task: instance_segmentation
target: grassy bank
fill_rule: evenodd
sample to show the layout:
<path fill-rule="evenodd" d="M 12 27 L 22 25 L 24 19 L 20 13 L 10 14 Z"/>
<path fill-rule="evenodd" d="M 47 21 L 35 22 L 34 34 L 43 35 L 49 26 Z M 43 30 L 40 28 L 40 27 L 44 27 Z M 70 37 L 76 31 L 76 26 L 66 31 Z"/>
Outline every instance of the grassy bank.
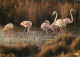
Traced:
<path fill-rule="evenodd" d="M 40 46 L 39 46 L 28 44 L 24 46 L 25 45 L 13 46 L 15 47 L 10 46 L 0 45 L 0 53 L 2 57 L 27 57 L 25 56 L 30 57 L 65 57 L 63 56 L 70 57 L 74 57 L 72 56 L 76 57 L 75 53 L 79 53 L 80 55 L 80 36 L 76 37 L 73 36 L 72 33 L 68 33 L 66 34 L 62 35 L 64 36 L 60 35 L 56 36 L 53 40 L 47 41 L 44 45 Z"/>

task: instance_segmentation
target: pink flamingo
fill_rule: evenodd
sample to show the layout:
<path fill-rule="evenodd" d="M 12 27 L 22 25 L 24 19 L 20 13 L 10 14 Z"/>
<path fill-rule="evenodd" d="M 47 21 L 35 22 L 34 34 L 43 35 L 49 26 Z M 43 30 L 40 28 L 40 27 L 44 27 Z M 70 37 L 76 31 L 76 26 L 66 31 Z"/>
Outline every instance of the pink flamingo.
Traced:
<path fill-rule="evenodd" d="M 3 31 L 8 30 L 8 44 L 10 41 L 10 30 L 14 28 L 14 25 L 12 23 L 8 23 L 4 28 Z"/>
<path fill-rule="evenodd" d="M 70 10 L 71 20 L 68 18 L 63 19 L 63 20 L 65 23 L 66 24 L 73 23 L 73 20 L 72 11 L 75 12 L 75 10 L 73 9 Z M 65 27 L 65 33 L 66 31 L 66 25 Z"/>
<path fill-rule="evenodd" d="M 56 24 L 57 14 L 55 10 L 52 15 L 56 14 L 56 16 L 54 21 L 51 25 L 53 29 L 54 27 L 54 36 L 57 32 L 57 30 L 58 26 L 54 24 Z"/>
<path fill-rule="evenodd" d="M 23 23 L 22 21 L 20 25 L 24 26 L 25 27 L 24 32 L 25 35 L 25 29 L 28 28 L 27 35 L 28 36 L 29 31 L 32 25 L 32 22 L 30 21 L 23 21 Z"/>
<path fill-rule="evenodd" d="M 56 14 L 55 20 L 54 22 L 54 26 L 55 24 L 56 28 L 59 27 L 60 29 L 61 34 L 62 32 L 62 27 L 65 26 L 66 26 L 66 25 L 62 19 L 60 19 L 56 20 L 58 15 L 56 11 L 55 12 L 54 10 L 53 15 Z"/>
<path fill-rule="evenodd" d="M 45 22 L 41 24 L 41 29 L 45 30 L 46 32 L 46 39 L 48 36 L 48 32 L 49 28 L 50 30 L 54 29 L 52 28 L 49 21 L 47 19 Z"/>

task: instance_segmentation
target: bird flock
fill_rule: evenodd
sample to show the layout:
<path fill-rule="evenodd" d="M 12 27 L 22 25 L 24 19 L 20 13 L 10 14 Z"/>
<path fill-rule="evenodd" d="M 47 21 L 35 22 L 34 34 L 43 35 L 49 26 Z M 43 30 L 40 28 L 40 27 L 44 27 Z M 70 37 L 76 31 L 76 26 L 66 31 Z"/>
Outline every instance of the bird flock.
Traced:
<path fill-rule="evenodd" d="M 57 17 L 58 15 L 56 11 L 53 12 L 52 15 L 56 15 L 55 18 L 56 19 L 52 21 L 54 21 L 51 25 L 50 22 L 47 20 L 45 20 L 45 22 L 41 24 L 41 30 L 42 28 L 45 32 L 46 30 L 46 38 L 48 38 L 48 30 L 50 30 L 54 31 L 54 35 L 57 34 L 57 29 L 59 26 L 60 33 L 63 33 L 62 28 L 64 27 L 66 33 L 66 25 L 73 22 L 72 10 L 74 12 L 76 11 L 73 9 L 70 10 L 71 20 L 69 18 L 61 19 L 57 19 Z M 23 21 L 23 23 L 22 21 L 20 25 L 24 26 L 25 30 L 24 28 L 24 34 L 25 36 L 25 31 L 27 28 L 27 37 L 30 31 L 31 25 L 32 27 L 32 22 L 30 21 Z M 12 23 L 8 23 L 4 28 L 3 31 L 7 30 L 8 32 L 8 41 L 10 41 L 10 30 L 13 29 L 14 29 L 14 25 Z M 25 37 L 24 36 L 24 38 L 25 38 Z"/>

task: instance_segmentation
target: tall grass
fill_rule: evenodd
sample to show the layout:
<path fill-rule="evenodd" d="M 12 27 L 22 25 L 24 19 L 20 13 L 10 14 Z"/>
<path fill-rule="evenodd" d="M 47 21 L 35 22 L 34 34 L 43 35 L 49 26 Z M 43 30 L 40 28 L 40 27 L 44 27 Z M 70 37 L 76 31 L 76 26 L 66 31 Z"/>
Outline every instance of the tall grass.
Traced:
<path fill-rule="evenodd" d="M 42 48 L 40 54 L 39 52 L 38 57 L 53 57 L 61 54 L 61 52 L 67 53 L 69 51 L 64 45 L 56 44 L 54 45 L 46 46 Z"/>
<path fill-rule="evenodd" d="M 64 3 L 58 2 L 57 3 L 53 1 L 51 2 L 47 1 L 43 2 L 32 1 L 24 0 L 25 1 L 21 0 L 11 0 L 13 1 L 7 0 L 3 0 L 0 7 L 1 7 L 1 24 L 4 24 L 6 21 L 6 23 L 11 22 L 17 25 L 18 23 L 19 25 L 21 21 L 22 22 L 24 20 L 29 20 L 33 22 L 33 25 L 35 25 L 39 26 L 43 21 L 47 19 L 51 22 L 54 20 L 54 16 L 53 18 L 52 13 L 55 9 L 59 14 L 60 19 L 61 18 L 65 18 L 69 16 L 69 13 L 70 9 L 74 7 L 75 9 L 79 9 L 77 8 L 79 7 L 75 8 L 76 6 L 76 4 L 74 4 L 67 2 Z M 74 16 L 76 16 L 80 14 L 76 13 L 78 14 Z M 80 10 L 75 10 L 78 11 Z M 78 5 L 80 5 L 79 3 Z"/>
<path fill-rule="evenodd" d="M 75 50 L 79 50 L 80 48 L 80 36 L 78 37 L 72 42 L 71 49 Z"/>
<path fill-rule="evenodd" d="M 67 2 L 63 3 L 58 3 L 59 8 L 57 9 L 59 9 L 59 13 L 60 13 L 62 19 L 66 18 L 71 14 L 69 13 L 71 8 L 72 8 L 72 4 Z"/>
<path fill-rule="evenodd" d="M 10 55 L 10 54 L 18 57 L 22 57 L 22 56 L 29 56 L 34 54 L 37 54 L 39 52 L 38 46 L 35 46 L 35 45 L 17 46 L 17 47 L 11 47 L 11 46 L 3 46 L 3 45 L 0 45 L 0 52 L 2 54 L 2 56 L 7 56 L 7 55 Z M 4 55 L 3 55 L 4 54 Z"/>

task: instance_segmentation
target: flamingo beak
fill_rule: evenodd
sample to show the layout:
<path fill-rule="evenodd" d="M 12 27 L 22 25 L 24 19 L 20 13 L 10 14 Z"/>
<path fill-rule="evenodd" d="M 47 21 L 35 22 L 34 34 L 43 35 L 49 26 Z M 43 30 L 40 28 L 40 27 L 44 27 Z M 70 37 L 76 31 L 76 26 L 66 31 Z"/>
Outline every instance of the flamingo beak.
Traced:
<path fill-rule="evenodd" d="M 51 14 L 54 15 L 56 13 Z"/>
<path fill-rule="evenodd" d="M 55 12 L 54 11 L 52 15 L 55 15 L 57 13 Z"/>
<path fill-rule="evenodd" d="M 22 24 L 23 23 L 19 24 L 22 25 Z"/>
<path fill-rule="evenodd" d="M 4 33 L 4 28 L 3 31 Z"/>
<path fill-rule="evenodd" d="M 74 12 L 76 11 L 74 10 L 73 10 Z"/>

